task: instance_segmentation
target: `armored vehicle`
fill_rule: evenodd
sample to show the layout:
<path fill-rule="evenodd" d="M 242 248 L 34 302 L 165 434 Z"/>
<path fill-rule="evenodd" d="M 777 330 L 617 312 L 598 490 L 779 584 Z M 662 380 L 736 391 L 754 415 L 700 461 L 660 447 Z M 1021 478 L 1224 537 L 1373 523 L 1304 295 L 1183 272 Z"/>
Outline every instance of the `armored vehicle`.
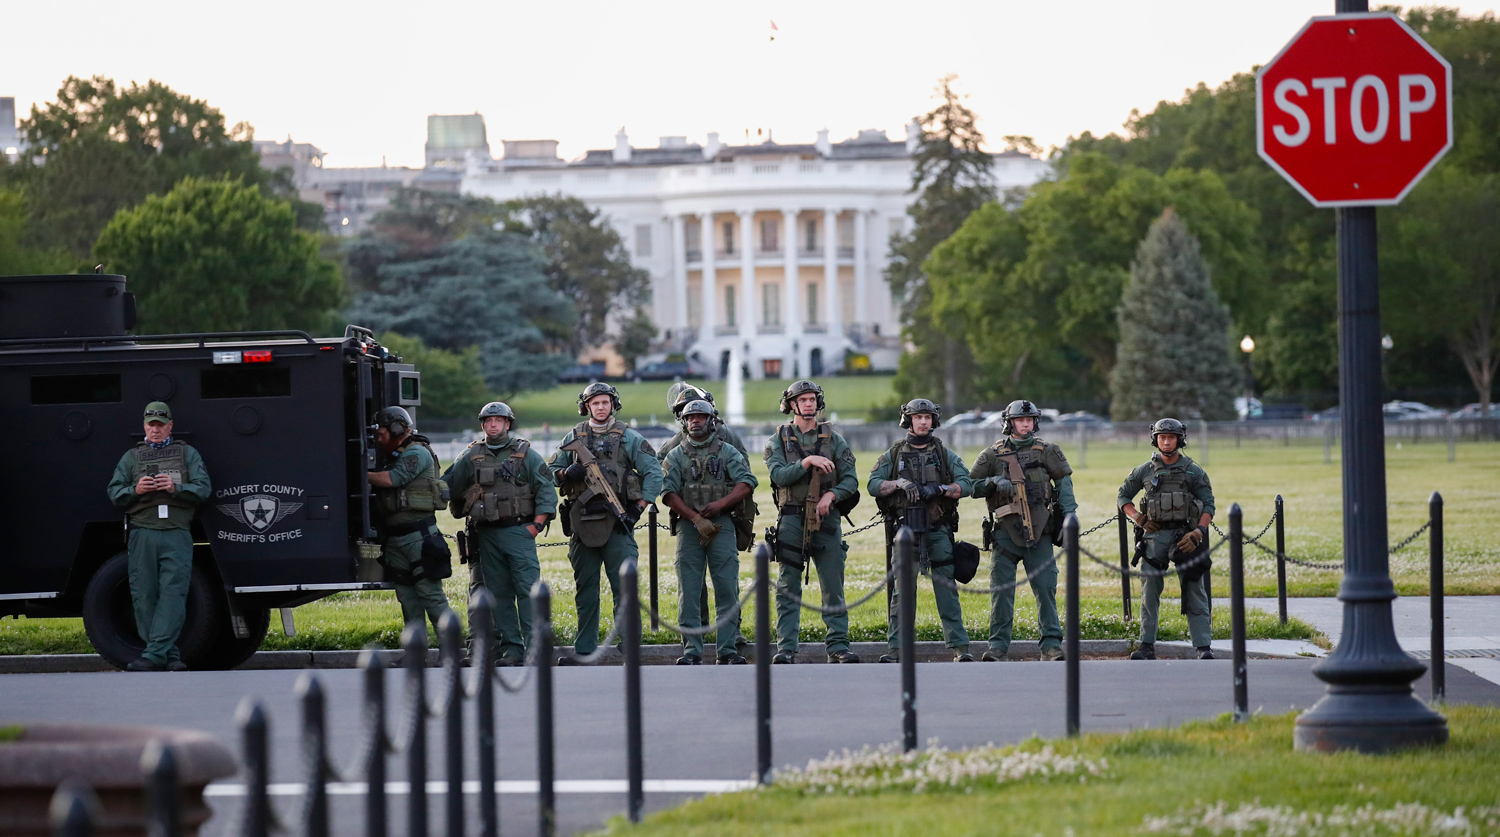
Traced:
<path fill-rule="evenodd" d="M 104 490 L 122 453 L 143 438 L 142 405 L 157 399 L 171 404 L 175 436 L 200 450 L 214 489 L 193 520 L 194 566 L 179 649 L 192 669 L 225 669 L 239 665 L 260 647 L 268 629 L 271 609 L 293 607 L 342 591 L 386 587 L 372 558 L 373 529 L 367 471 L 376 465 L 372 418 L 382 407 L 420 405 L 420 375 L 361 328 L 351 325 L 340 338 L 314 338 L 301 331 L 132 335 L 136 308 L 123 275 L 0 276 L 0 410 L 10 437 L 10 488 L 0 509 L 0 616 L 80 617 L 97 652 L 119 668 L 139 657 L 144 645 L 134 628 L 127 574 L 123 511 L 109 501 Z"/>

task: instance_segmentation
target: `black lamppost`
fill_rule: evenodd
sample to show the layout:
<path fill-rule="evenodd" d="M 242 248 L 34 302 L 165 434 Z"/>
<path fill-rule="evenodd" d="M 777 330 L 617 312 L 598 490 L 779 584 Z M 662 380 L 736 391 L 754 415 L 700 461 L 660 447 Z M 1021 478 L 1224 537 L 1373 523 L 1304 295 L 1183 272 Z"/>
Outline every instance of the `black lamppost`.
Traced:
<path fill-rule="evenodd" d="M 1253 378 L 1253 369 L 1251 361 L 1251 354 L 1255 348 L 1255 343 L 1252 337 L 1247 334 L 1241 340 L 1239 346 L 1243 354 L 1245 362 L 1244 394 L 1244 410 L 1241 416 L 1241 420 L 1247 420 L 1252 414 L 1251 403 L 1252 405 L 1254 383 Z"/>

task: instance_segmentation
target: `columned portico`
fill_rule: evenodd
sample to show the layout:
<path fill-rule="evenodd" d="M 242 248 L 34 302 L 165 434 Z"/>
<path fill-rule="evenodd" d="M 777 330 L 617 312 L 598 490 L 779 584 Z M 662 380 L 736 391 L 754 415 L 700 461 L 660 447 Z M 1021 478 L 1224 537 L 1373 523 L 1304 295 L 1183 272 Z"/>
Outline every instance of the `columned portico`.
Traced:
<path fill-rule="evenodd" d="M 838 263 L 838 224 L 839 210 L 831 208 L 824 211 L 824 231 L 823 239 L 824 261 L 824 272 L 825 320 L 828 334 L 836 338 L 842 337 L 842 312 Z M 825 363 L 836 359 L 825 358 Z"/>
<path fill-rule="evenodd" d="M 782 320 L 784 332 L 783 350 L 783 377 L 796 377 L 801 371 L 797 356 L 799 350 L 805 307 L 800 304 L 801 296 L 797 258 L 797 221 L 800 210 L 795 208 L 784 208 L 782 212 L 783 218 L 783 250 L 784 264 Z"/>
<path fill-rule="evenodd" d="M 671 224 L 673 255 L 673 290 L 676 321 L 681 324 L 678 329 L 673 329 L 672 337 L 681 344 L 685 344 L 685 339 L 689 331 L 689 321 L 686 258 L 686 233 L 684 217 L 680 215 L 673 215 L 670 220 Z"/>
<path fill-rule="evenodd" d="M 718 300 L 715 260 L 714 217 L 711 212 L 698 213 L 700 226 L 699 230 L 699 248 L 701 255 L 701 276 L 700 339 L 705 346 L 711 345 L 716 335 Z M 711 360 L 717 369 L 717 357 Z"/>
<path fill-rule="evenodd" d="M 868 295 L 868 255 L 867 210 L 859 209 L 853 213 L 854 236 L 854 301 L 853 314 L 855 322 L 863 325 L 869 322 L 867 301 Z"/>
<path fill-rule="evenodd" d="M 752 376 L 757 379 L 765 377 L 758 358 L 760 353 L 754 352 L 758 316 L 755 301 L 755 278 L 753 220 L 754 214 L 752 210 L 738 210 L 739 238 L 738 245 L 741 257 L 739 334 L 742 339 L 752 350 L 744 361 L 750 365 Z"/>

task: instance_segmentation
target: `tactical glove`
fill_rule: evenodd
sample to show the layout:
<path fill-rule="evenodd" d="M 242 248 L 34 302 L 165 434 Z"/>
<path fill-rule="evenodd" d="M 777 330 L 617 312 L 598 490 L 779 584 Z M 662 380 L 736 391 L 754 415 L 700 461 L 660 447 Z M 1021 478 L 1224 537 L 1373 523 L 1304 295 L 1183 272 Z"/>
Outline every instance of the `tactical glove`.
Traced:
<path fill-rule="evenodd" d="M 1003 502 L 1008 501 L 1014 496 L 1014 485 L 1008 477 L 996 475 L 989 478 L 989 482 L 994 488 L 994 493 L 999 500 Z"/>
<path fill-rule="evenodd" d="M 1177 551 L 1182 554 L 1190 554 L 1195 553 L 1206 537 L 1206 529 L 1202 526 L 1189 531 L 1183 535 L 1176 544 Z"/>
<path fill-rule="evenodd" d="M 692 521 L 699 534 L 699 541 L 701 546 L 708 547 L 722 530 L 721 526 L 714 523 L 705 517 L 701 516 Z"/>
<path fill-rule="evenodd" d="M 942 489 L 936 484 L 924 484 L 920 490 L 920 498 L 924 501 L 928 501 L 938 496 L 942 493 Z"/>
<path fill-rule="evenodd" d="M 909 479 L 902 478 L 895 481 L 898 488 L 905 494 L 906 502 L 910 505 L 920 502 L 921 496 L 919 487 Z"/>
<path fill-rule="evenodd" d="M 586 466 L 579 462 L 575 461 L 565 468 L 562 475 L 565 482 L 582 482 L 586 480 L 587 470 Z"/>
<path fill-rule="evenodd" d="M 1147 519 L 1142 526 L 1143 531 L 1148 534 L 1154 533 L 1160 530 L 1160 526 L 1154 520 Z"/>

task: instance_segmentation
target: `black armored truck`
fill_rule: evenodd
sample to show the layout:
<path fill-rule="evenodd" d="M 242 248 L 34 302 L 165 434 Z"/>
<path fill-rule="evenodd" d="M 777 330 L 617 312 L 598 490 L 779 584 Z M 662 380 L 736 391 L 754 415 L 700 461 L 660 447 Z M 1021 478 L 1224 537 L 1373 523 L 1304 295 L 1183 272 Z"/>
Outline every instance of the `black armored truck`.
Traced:
<path fill-rule="evenodd" d="M 135 629 L 129 592 L 124 517 L 104 491 L 120 455 L 143 438 L 142 405 L 154 400 L 171 404 L 175 436 L 201 451 L 214 491 L 193 519 L 194 565 L 179 648 L 190 669 L 228 669 L 241 664 L 262 645 L 273 608 L 290 608 L 343 591 L 382 588 L 366 473 L 376 465 L 372 418 L 383 407 L 420 405 L 420 375 L 361 328 L 350 325 L 342 338 L 314 338 L 301 331 L 132 335 L 136 304 L 120 274 L 0 277 L 0 415 L 9 427 L 9 487 L 0 511 L 0 616 L 82 617 L 89 639 L 103 658 L 121 669 L 145 648 Z"/>

